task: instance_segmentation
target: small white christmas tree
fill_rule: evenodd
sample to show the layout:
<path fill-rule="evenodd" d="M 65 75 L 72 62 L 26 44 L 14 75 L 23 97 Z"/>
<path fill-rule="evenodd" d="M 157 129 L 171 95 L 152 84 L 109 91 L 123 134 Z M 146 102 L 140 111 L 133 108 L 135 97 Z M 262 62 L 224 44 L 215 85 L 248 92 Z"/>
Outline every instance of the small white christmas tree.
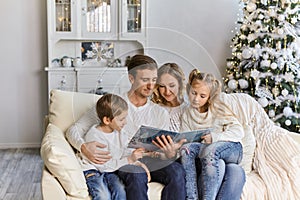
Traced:
<path fill-rule="evenodd" d="M 300 19 L 299 0 L 243 0 L 243 19 L 239 21 L 241 25 L 238 31 L 232 40 L 232 58 L 227 59 L 227 64 L 226 75 L 224 78 L 226 92 L 242 92 L 247 93 L 256 98 L 258 102 L 262 105 L 269 116 L 276 124 L 291 131 L 300 133 L 300 41 L 299 37 L 300 33 Z"/>

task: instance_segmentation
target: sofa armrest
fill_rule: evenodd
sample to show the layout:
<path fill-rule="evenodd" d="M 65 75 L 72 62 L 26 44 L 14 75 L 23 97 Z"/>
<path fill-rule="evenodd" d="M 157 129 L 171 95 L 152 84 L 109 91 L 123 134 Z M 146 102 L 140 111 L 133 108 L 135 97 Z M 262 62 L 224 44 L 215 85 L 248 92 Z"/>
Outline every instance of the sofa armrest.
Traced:
<path fill-rule="evenodd" d="M 59 200 L 63 200 L 67 199 L 66 194 L 60 183 L 59 183 L 57 179 L 55 179 L 51 173 L 44 167 L 42 173 L 41 186 L 42 192 L 42 196 L 44 200 L 54 200 L 52 199 Z"/>
<path fill-rule="evenodd" d="M 44 119 L 43 130 L 44 128 L 44 132 L 45 134 L 49 123 L 49 115 L 45 115 Z"/>
<path fill-rule="evenodd" d="M 59 128 L 54 125 L 50 123 L 47 127 L 46 132 L 43 138 L 41 146 L 41 156 L 43 160 L 46 167 L 53 176 L 53 177 L 57 179 L 62 186 L 67 195 L 68 196 L 72 196 L 73 198 L 84 199 L 88 198 L 88 191 L 84 176 L 81 168 L 76 158 L 74 151 L 65 138 L 64 134 Z"/>

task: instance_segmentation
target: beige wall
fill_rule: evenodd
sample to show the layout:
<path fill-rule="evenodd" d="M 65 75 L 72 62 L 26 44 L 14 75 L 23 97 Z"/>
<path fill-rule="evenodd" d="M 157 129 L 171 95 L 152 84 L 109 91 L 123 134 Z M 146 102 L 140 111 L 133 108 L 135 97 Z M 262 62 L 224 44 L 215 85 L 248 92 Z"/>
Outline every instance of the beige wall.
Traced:
<path fill-rule="evenodd" d="M 47 36 L 46 13 L 46 0 L 17 0 L 11 1 L 7 0 L 0 3 L 0 17 L 1 33 L 0 64 L 1 68 L 0 79 L 0 89 L 1 93 L 0 104 L 0 148 L 13 147 L 24 147 L 39 146 L 43 133 L 43 118 L 47 111 L 47 85 L 46 74 L 43 70 L 47 63 Z M 238 0 L 231 1 L 225 0 L 211 0 L 207 1 L 193 0 L 184 1 L 180 0 L 148 0 L 148 24 L 149 28 L 148 33 L 148 53 L 156 58 L 159 63 L 168 62 L 177 62 L 185 67 L 186 72 L 190 70 L 190 66 L 201 66 L 203 71 L 210 70 L 219 76 L 224 70 L 225 60 L 230 54 L 229 44 L 232 37 L 231 31 L 234 27 L 238 6 Z"/>
<path fill-rule="evenodd" d="M 41 141 L 42 135 L 43 116 L 45 115 L 47 105 L 46 76 L 43 67 L 47 64 L 46 21 L 46 0 L 15 0 L 13 1 L 1 1 L 0 6 L 0 23 L 1 27 L 0 40 L 0 53 L 1 57 L 0 62 L 1 69 L 0 88 L 1 93 L 0 108 L 0 148 L 13 147 L 20 147 L 39 146 Z"/>
<path fill-rule="evenodd" d="M 233 35 L 232 31 L 236 27 L 235 23 L 238 17 L 239 9 L 239 0 L 211 0 L 207 1 L 199 0 L 190 0 L 186 1 L 178 0 L 152 0 L 148 2 L 149 13 L 148 11 L 148 43 L 149 53 L 161 63 L 168 62 L 177 62 L 183 67 L 187 77 L 191 69 L 196 67 L 205 72 L 209 72 L 214 74 L 220 79 L 225 72 L 226 58 L 231 56 L 230 42 Z"/>

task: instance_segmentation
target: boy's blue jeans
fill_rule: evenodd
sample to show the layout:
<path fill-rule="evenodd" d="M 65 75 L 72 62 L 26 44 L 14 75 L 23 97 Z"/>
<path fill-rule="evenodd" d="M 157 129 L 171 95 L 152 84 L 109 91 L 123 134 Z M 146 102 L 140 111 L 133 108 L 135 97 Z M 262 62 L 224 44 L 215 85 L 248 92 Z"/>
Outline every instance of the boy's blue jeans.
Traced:
<path fill-rule="evenodd" d="M 86 181 L 88 188 L 89 193 L 91 196 L 93 200 L 126 200 L 126 195 L 124 186 L 119 178 L 115 173 L 111 172 L 104 172 L 102 173 L 97 170 L 93 169 L 89 170 L 87 170 L 83 172 L 86 179 Z"/>
<path fill-rule="evenodd" d="M 207 200 L 222 199 L 239 199 L 245 182 L 245 172 L 241 167 L 237 165 L 241 161 L 243 152 L 241 144 L 238 142 L 216 142 L 211 144 L 197 143 L 189 143 L 182 146 L 181 151 L 181 161 L 186 174 L 186 185 L 187 199 L 203 199 Z M 199 162 L 197 167 L 196 162 L 197 158 Z M 197 174 L 197 168 L 199 169 Z"/>

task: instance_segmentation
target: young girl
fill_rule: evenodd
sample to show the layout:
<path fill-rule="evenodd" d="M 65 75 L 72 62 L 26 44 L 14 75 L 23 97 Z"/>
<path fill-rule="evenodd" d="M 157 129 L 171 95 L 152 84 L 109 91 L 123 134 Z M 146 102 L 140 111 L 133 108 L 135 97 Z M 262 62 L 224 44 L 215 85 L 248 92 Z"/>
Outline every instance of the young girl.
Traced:
<path fill-rule="evenodd" d="M 200 70 L 195 69 L 190 73 L 187 87 L 187 91 L 190 103 L 189 108 L 182 114 L 182 124 L 181 131 L 187 131 L 208 128 L 212 128 L 211 132 L 202 137 L 202 143 L 191 143 L 184 145 L 181 149 L 181 161 L 186 172 L 186 179 L 187 199 L 198 199 L 198 187 L 200 192 L 199 199 L 240 199 L 240 197 L 245 180 L 243 172 L 241 177 L 237 177 L 239 180 L 234 184 L 239 184 L 230 187 L 237 187 L 236 191 L 221 191 L 220 187 L 222 183 L 223 176 L 225 172 L 225 164 L 233 163 L 238 164 L 242 158 L 242 148 L 241 141 L 244 135 L 242 126 L 233 114 L 221 100 L 221 83 L 211 74 L 200 73 Z M 201 174 L 198 181 L 199 184 L 197 189 L 197 176 L 195 162 L 195 157 L 200 159 Z"/>

